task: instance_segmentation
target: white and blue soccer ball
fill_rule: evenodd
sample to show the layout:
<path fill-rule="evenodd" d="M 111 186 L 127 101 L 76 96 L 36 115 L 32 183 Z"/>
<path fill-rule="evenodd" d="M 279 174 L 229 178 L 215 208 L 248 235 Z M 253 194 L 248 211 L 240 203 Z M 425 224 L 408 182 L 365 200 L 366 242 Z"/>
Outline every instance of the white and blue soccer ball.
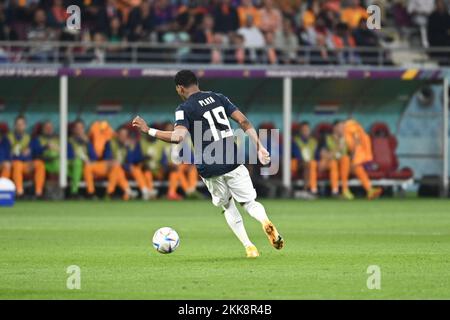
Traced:
<path fill-rule="evenodd" d="M 166 254 L 174 252 L 178 248 L 180 241 L 178 233 L 173 229 L 169 227 L 165 227 L 158 229 L 155 233 L 153 237 L 153 245 L 156 250 L 161 253 Z"/>

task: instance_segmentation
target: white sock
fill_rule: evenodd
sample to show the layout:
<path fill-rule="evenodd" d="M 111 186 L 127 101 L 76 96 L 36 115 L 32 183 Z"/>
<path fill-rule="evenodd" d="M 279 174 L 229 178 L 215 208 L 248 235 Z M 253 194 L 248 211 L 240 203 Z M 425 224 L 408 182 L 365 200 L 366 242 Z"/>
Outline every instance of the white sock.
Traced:
<path fill-rule="evenodd" d="M 269 220 L 266 213 L 265 209 L 262 204 L 253 200 L 254 201 L 248 202 L 243 205 L 245 209 L 249 214 L 251 216 L 257 220 L 261 223 L 263 223 Z"/>
<path fill-rule="evenodd" d="M 243 223 L 243 220 L 241 215 L 237 208 L 233 199 L 231 199 L 227 206 L 223 206 L 224 211 L 225 209 L 224 215 L 228 224 L 234 233 L 244 246 L 245 247 L 253 245 L 249 239 Z"/>

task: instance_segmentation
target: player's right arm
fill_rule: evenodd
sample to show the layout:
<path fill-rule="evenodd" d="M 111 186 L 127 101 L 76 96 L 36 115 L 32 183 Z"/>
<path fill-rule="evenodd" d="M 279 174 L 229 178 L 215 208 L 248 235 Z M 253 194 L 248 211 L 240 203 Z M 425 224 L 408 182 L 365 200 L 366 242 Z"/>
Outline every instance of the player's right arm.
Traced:
<path fill-rule="evenodd" d="M 177 144 L 183 141 L 188 131 L 187 128 L 181 125 L 176 125 L 173 131 L 164 131 L 155 129 L 148 126 L 144 119 L 138 116 L 133 119 L 132 123 L 133 127 L 139 128 L 142 132 L 154 137 L 165 142 Z"/>
<path fill-rule="evenodd" d="M 258 136 L 256 131 L 251 123 L 245 115 L 239 110 L 235 110 L 231 115 L 231 118 L 238 123 L 241 128 L 250 138 L 257 147 L 259 161 L 264 165 L 268 164 L 270 161 L 270 154 L 263 145 Z"/>

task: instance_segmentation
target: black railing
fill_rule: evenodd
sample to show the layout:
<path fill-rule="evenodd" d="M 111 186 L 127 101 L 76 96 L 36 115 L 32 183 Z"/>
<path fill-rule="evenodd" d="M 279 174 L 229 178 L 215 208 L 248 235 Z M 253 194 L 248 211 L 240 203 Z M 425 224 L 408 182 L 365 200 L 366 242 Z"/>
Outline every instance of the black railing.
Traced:
<path fill-rule="evenodd" d="M 363 47 L 336 49 L 321 47 L 300 46 L 296 47 L 238 47 L 234 46 L 193 44 L 187 43 L 166 44 L 145 42 L 117 43 L 71 42 L 26 42 L 22 41 L 12 42 L 0 41 L 0 64 L 18 64 L 37 63 L 70 65 L 77 64 L 106 64 L 110 63 L 133 64 L 151 63 L 234 64 L 287 64 L 310 65 L 367 65 L 376 66 L 399 65 L 450 65 L 450 47 L 430 48 L 388 47 Z"/>

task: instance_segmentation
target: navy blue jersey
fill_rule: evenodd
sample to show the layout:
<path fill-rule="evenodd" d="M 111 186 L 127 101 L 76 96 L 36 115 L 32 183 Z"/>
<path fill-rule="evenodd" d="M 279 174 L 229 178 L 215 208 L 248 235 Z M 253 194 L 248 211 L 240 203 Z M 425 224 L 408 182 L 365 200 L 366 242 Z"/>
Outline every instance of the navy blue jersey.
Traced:
<path fill-rule="evenodd" d="M 237 162 L 237 149 L 229 119 L 232 113 L 239 109 L 227 98 L 221 94 L 201 91 L 191 95 L 188 99 L 177 108 L 175 112 L 175 126 L 180 125 L 186 127 L 190 133 L 194 148 L 194 161 L 201 176 L 206 178 L 223 175 L 233 170 L 239 166 Z"/>

